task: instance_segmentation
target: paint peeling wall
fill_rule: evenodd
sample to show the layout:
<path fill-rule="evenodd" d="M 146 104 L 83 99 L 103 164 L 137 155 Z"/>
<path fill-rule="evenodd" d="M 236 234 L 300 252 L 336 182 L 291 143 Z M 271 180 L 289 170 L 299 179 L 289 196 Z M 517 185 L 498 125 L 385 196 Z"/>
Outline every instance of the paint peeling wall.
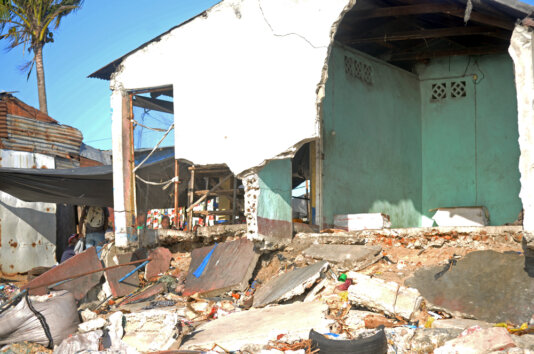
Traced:
<path fill-rule="evenodd" d="M 292 163 L 291 159 L 272 160 L 258 172 L 259 181 L 259 193 L 257 207 L 257 232 L 259 237 L 270 242 L 290 242 L 293 235 L 291 195 L 292 197 Z"/>
<path fill-rule="evenodd" d="M 518 114 L 519 145 L 521 153 L 519 161 L 519 168 L 521 175 L 521 190 L 519 195 L 523 204 L 524 212 L 523 228 L 529 232 L 531 236 L 528 241 L 534 241 L 534 45 L 533 47 L 534 35 L 532 30 L 526 27 L 517 25 L 512 36 L 509 52 L 514 62 L 517 92 Z"/>
<path fill-rule="evenodd" d="M 255 172 L 244 177 L 242 180 L 245 190 L 244 203 L 245 201 L 244 214 L 246 218 L 247 230 L 247 235 L 249 239 L 256 239 L 258 231 L 257 219 L 257 215 L 258 199 L 260 191 L 259 181 L 259 177 Z"/>
<path fill-rule="evenodd" d="M 324 69 L 333 34 L 342 13 L 354 4 L 353 0 L 226 0 L 210 9 L 206 15 L 197 18 L 126 58 L 111 80 L 111 87 L 123 86 L 126 90 L 173 84 L 174 94 L 174 111 L 176 127 L 175 140 L 176 158 L 185 158 L 197 164 L 226 163 L 234 173 L 240 173 L 287 152 L 295 152 L 294 145 L 319 136 L 317 101 L 321 100 L 326 74 Z M 210 142 L 205 150 L 196 141 L 201 130 L 203 142 Z"/>
<path fill-rule="evenodd" d="M 56 229 L 56 204 L 48 203 L 31 203 L 20 200 L 4 192 L 0 192 L 0 270 L 4 273 L 17 273 L 25 272 L 37 266 L 52 266 L 57 263 L 55 257 Z M 34 153 L 4 150 L 0 150 L 1 162 L 1 167 L 32 168 L 54 168 L 54 157 Z"/>

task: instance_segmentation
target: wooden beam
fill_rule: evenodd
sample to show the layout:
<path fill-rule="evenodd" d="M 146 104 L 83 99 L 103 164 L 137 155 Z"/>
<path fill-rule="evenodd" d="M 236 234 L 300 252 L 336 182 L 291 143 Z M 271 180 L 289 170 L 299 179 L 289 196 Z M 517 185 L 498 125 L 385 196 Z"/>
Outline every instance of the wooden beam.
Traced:
<path fill-rule="evenodd" d="M 145 108 L 151 110 L 161 111 L 161 112 L 173 114 L 173 103 L 169 101 L 140 96 L 134 96 L 133 105 L 138 107 Z"/>
<path fill-rule="evenodd" d="M 505 36 L 506 34 L 501 30 L 489 27 L 480 27 L 457 27 L 434 29 L 421 30 L 401 32 L 386 34 L 382 36 L 359 38 L 354 38 L 347 41 L 348 44 L 360 44 L 367 43 L 409 40 L 449 37 L 474 35 Z"/>
<path fill-rule="evenodd" d="M 515 26 L 515 22 L 511 20 L 504 20 L 501 18 L 476 12 L 473 11 L 470 16 L 468 23 L 472 21 L 475 22 L 496 27 L 507 30 L 512 31 Z M 453 16 L 458 17 L 463 19 L 465 14 L 465 10 L 461 9 L 456 11 L 445 12 L 445 13 Z"/>
<path fill-rule="evenodd" d="M 450 11 L 458 10 L 458 7 L 450 4 L 430 4 L 423 4 L 402 6 L 386 7 L 380 7 L 369 9 L 352 11 L 346 14 L 350 18 L 367 19 L 389 17 L 393 17 L 439 13 Z"/>
<path fill-rule="evenodd" d="M 216 191 L 209 194 L 212 196 L 225 195 L 232 195 L 234 194 L 234 190 L 232 189 L 228 189 L 222 190 L 220 189 Z M 200 196 L 201 196 L 209 192 L 209 190 L 195 190 L 194 193 L 195 195 Z M 239 194 L 244 194 L 241 192 L 239 192 Z"/>
<path fill-rule="evenodd" d="M 443 4 L 419 4 L 415 5 L 411 5 L 390 7 L 380 7 L 372 9 L 352 11 L 345 16 L 349 23 L 353 23 L 358 20 L 388 17 L 398 17 L 414 15 L 421 15 L 439 13 L 450 15 L 455 17 L 464 18 L 465 14 L 465 8 L 453 5 Z M 469 20 L 483 24 L 492 26 L 512 31 L 514 28 L 514 21 L 509 19 L 505 19 L 491 15 L 482 14 L 481 12 L 472 11 Z"/>
<path fill-rule="evenodd" d="M 186 211 L 187 212 L 189 213 L 195 206 L 199 204 L 203 201 L 208 197 L 210 193 L 212 193 L 218 189 L 223 183 L 231 177 L 234 175 L 232 174 L 227 175 L 227 176 L 220 180 L 218 184 L 216 185 L 197 200 L 191 204 L 189 206 Z"/>
<path fill-rule="evenodd" d="M 195 215 L 205 216 L 212 215 L 232 215 L 233 212 L 229 210 L 217 211 L 209 211 L 203 210 L 205 211 L 193 211 L 192 213 Z"/>
<path fill-rule="evenodd" d="M 508 46 L 484 46 L 486 47 L 481 47 L 458 49 L 453 49 L 430 51 L 414 52 L 410 52 L 395 54 L 390 58 L 385 60 L 391 62 L 405 61 L 420 60 L 429 59 L 447 56 L 472 55 L 484 55 L 501 53 L 506 52 Z"/>

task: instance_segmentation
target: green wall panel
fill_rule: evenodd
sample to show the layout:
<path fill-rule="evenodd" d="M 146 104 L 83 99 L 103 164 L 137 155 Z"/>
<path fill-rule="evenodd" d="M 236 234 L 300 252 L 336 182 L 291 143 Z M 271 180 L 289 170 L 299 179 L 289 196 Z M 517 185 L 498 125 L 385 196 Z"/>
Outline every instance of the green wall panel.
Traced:
<path fill-rule="evenodd" d="M 323 202 L 325 222 L 331 224 L 335 214 L 351 213 L 384 212 L 390 215 L 393 227 L 418 226 L 420 221 L 421 199 L 421 131 L 419 83 L 415 75 L 339 46 L 334 46 L 329 63 L 329 76 L 326 86 L 326 95 L 324 103 L 324 129 Z M 355 75 L 346 72 L 345 65 L 358 64 Z M 372 75 L 360 74 L 370 68 Z"/>
<path fill-rule="evenodd" d="M 522 207 L 518 196 L 520 188 L 518 164 L 519 154 L 517 123 L 517 103 L 512 60 L 507 54 L 477 57 L 454 57 L 435 60 L 429 65 L 418 67 L 421 83 L 423 134 L 423 209 L 429 217 L 428 209 L 443 206 L 485 206 L 489 211 L 491 225 L 501 225 L 515 220 Z M 431 100 L 431 83 L 450 82 L 466 81 L 466 97 L 449 97 L 437 103 Z M 436 144 L 442 146 L 441 154 Z M 451 120 L 450 124 L 444 123 Z"/>
<path fill-rule="evenodd" d="M 392 227 L 414 227 L 422 225 L 422 216 L 432 216 L 428 209 L 439 207 L 484 205 L 488 208 L 492 225 L 500 225 L 514 220 L 521 209 L 518 163 L 519 156 L 516 102 L 512 60 L 506 55 L 483 56 L 478 58 L 456 57 L 439 59 L 417 67 L 415 75 L 337 44 L 331 53 L 323 112 L 324 161 L 323 168 L 323 203 L 325 222 L 332 223 L 334 214 L 350 213 L 383 212 L 391 215 Z M 432 99 L 436 83 L 444 85 L 447 97 Z"/>
<path fill-rule="evenodd" d="M 292 174 L 291 159 L 270 160 L 265 167 L 258 173 L 259 177 L 260 193 L 258 203 L 258 216 L 266 219 L 292 222 L 291 194 L 292 188 L 291 182 Z"/>

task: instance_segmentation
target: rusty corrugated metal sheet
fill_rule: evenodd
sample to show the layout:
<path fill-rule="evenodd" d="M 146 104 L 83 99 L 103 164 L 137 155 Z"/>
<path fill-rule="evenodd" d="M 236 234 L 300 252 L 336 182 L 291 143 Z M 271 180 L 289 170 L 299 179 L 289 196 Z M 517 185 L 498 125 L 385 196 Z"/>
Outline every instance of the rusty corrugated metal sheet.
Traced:
<path fill-rule="evenodd" d="M 7 104 L 4 100 L 0 100 L 0 138 L 6 138 L 7 136 Z"/>
<path fill-rule="evenodd" d="M 49 155 L 61 156 L 66 158 L 79 156 L 80 148 L 83 137 L 81 132 L 73 127 L 51 123 L 29 118 L 7 114 L 6 119 L 6 127 L 0 126 L 0 136 L 5 136 L 7 132 L 7 138 L 1 139 L 0 147 L 13 150 L 43 153 Z"/>
<path fill-rule="evenodd" d="M 0 101 L 6 105 L 7 113 L 12 115 L 30 118 L 40 121 L 51 123 L 58 123 L 58 122 L 46 114 L 35 108 L 25 103 L 8 93 L 0 93 Z"/>

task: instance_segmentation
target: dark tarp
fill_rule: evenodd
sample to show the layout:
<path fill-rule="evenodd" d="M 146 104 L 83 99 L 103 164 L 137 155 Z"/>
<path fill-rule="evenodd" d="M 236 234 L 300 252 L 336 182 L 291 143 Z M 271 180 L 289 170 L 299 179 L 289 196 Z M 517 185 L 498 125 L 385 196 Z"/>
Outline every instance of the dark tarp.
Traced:
<path fill-rule="evenodd" d="M 33 202 L 65 203 L 74 205 L 113 206 L 113 175 L 111 165 L 90 167 L 70 169 L 38 169 L 0 168 L 0 190 L 24 201 Z M 174 157 L 173 148 L 161 148 L 137 171 L 139 176 L 145 180 L 153 182 L 164 182 L 174 177 Z M 136 184 L 136 197 L 138 210 L 146 210 L 156 208 L 174 208 L 174 185 L 169 186 L 165 191 L 161 186 L 148 185 L 137 179 Z M 180 160 L 180 171 L 179 202 L 181 206 L 185 206 L 187 195 L 186 189 L 189 179 L 189 162 L 185 160 Z M 149 151 L 136 152 L 136 165 L 143 160 Z"/>

